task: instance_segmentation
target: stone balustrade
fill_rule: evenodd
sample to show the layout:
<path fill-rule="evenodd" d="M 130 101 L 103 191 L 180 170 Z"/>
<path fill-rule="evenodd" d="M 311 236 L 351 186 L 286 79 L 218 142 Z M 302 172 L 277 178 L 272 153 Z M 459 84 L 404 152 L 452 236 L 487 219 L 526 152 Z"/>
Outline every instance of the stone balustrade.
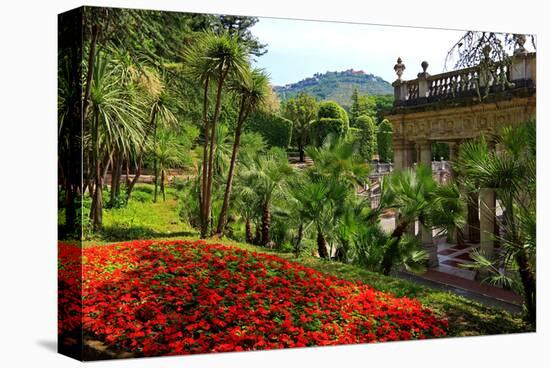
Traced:
<path fill-rule="evenodd" d="M 406 81 L 401 79 L 401 74 L 393 84 L 394 88 L 394 107 L 422 105 L 447 100 L 472 97 L 480 99 L 494 92 L 534 87 L 536 83 L 536 53 L 521 53 L 511 57 L 509 62 L 494 63 L 490 69 L 485 69 L 479 66 L 461 69 L 434 75 L 430 75 L 426 71 L 428 63 L 423 61 L 422 66 L 424 70 L 416 79 Z M 404 65 L 399 63 L 395 65 L 404 69 Z"/>

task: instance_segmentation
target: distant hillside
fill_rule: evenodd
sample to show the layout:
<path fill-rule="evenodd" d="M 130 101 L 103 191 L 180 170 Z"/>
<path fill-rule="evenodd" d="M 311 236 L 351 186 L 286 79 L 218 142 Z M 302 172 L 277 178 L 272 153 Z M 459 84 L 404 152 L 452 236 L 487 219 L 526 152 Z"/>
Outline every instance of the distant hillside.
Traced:
<path fill-rule="evenodd" d="M 360 71 L 351 69 L 341 72 L 327 72 L 323 74 L 317 73 L 312 77 L 304 79 L 296 83 L 288 84 L 284 86 L 275 86 L 274 89 L 282 102 L 295 96 L 300 92 L 305 92 L 315 97 L 319 100 L 334 100 L 345 107 L 349 107 L 352 93 L 355 86 L 361 94 L 378 95 L 393 94 L 393 88 L 390 83 L 379 77 Z"/>

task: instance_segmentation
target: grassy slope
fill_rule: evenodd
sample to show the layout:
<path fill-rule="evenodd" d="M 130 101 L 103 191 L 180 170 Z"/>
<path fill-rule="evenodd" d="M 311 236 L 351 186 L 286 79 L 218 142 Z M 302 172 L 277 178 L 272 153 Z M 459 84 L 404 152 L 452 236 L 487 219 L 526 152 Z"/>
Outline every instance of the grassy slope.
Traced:
<path fill-rule="evenodd" d="M 447 317 L 449 321 L 449 336 L 467 336 L 506 333 L 523 332 L 528 331 L 529 327 L 524 325 L 519 316 L 513 316 L 506 312 L 496 308 L 487 307 L 478 303 L 451 293 L 432 289 L 404 280 L 385 276 L 350 265 L 323 260 L 307 255 L 303 255 L 296 259 L 292 254 L 284 253 L 248 244 L 239 243 L 228 239 L 222 239 L 223 243 L 253 251 L 267 253 L 275 253 L 279 256 L 288 260 L 298 262 L 317 270 L 350 280 L 360 280 L 380 290 L 392 293 L 398 296 L 416 297 L 425 305 L 441 316 Z M 116 241 L 153 238 L 162 239 L 197 239 L 196 233 L 189 229 L 178 217 L 178 203 L 174 191 L 169 190 L 166 202 L 159 201 L 158 203 L 131 201 L 126 208 L 106 210 L 104 216 L 104 225 L 105 229 L 102 235 L 85 242 L 85 245 L 100 244 L 108 244 Z"/>

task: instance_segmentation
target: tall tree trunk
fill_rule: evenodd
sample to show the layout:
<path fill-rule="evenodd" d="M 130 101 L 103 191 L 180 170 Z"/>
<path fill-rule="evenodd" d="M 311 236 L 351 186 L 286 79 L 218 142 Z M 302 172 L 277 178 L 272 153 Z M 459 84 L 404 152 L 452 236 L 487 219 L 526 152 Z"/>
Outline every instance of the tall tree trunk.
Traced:
<path fill-rule="evenodd" d="M 165 171 L 163 168 L 161 171 L 161 175 L 160 188 L 163 198 L 164 203 L 166 201 L 165 188 Z"/>
<path fill-rule="evenodd" d="M 115 205 L 120 179 L 120 175 L 119 169 L 121 164 L 120 159 L 120 155 L 118 149 L 115 149 L 112 160 L 111 179 L 110 204 L 111 207 Z"/>
<path fill-rule="evenodd" d="M 130 198 L 131 198 L 131 194 L 135 185 L 139 179 L 139 178 L 141 174 L 142 162 L 142 153 L 140 153 L 138 158 L 137 158 L 135 175 L 132 179 L 127 185 L 126 201 L 129 202 Z"/>
<path fill-rule="evenodd" d="M 227 215 L 232 187 L 236 162 L 236 160 L 240 146 L 240 142 L 242 130 L 243 126 L 248 114 L 244 111 L 245 109 L 245 98 L 242 96 L 239 114 L 237 127 L 235 133 L 235 137 L 232 152 L 226 186 L 225 189 L 223 202 L 221 210 L 219 217 L 217 229 L 216 233 L 221 236 L 223 235 L 227 219 Z"/>
<path fill-rule="evenodd" d="M 252 244 L 261 245 L 262 235 L 262 227 L 256 225 L 255 232 L 255 236 Z"/>
<path fill-rule="evenodd" d="M 322 232 L 322 230 L 318 225 L 317 230 L 317 242 L 319 257 L 325 259 L 329 257 L 327 249 L 327 245 L 326 240 Z"/>
<path fill-rule="evenodd" d="M 158 173 L 159 175 L 158 161 L 156 156 L 157 152 L 156 151 L 157 139 L 156 134 L 157 136 L 157 125 L 155 120 L 154 127 L 153 139 L 154 167 L 154 203 L 158 202 L 157 201 L 158 191 Z"/>
<path fill-rule="evenodd" d="M 305 161 L 304 146 L 303 141 L 303 137 L 300 135 L 298 139 L 299 157 L 299 161 L 300 163 L 304 163 Z"/>
<path fill-rule="evenodd" d="M 96 46 L 99 33 L 100 30 L 98 25 L 92 19 L 92 35 L 90 43 L 89 53 L 88 58 L 88 69 L 86 79 L 85 90 L 83 98 L 83 116 L 86 117 L 87 115 L 89 104 L 89 98 L 91 91 L 91 84 L 95 66 L 94 61 Z"/>
<path fill-rule="evenodd" d="M 93 137 L 92 141 L 93 141 L 95 177 L 95 189 L 93 197 L 93 201 L 91 217 L 93 230 L 96 231 L 100 231 L 102 228 L 102 211 L 103 207 L 102 198 L 102 176 L 100 164 L 99 151 L 99 119 L 97 111 L 94 115 Z"/>
<path fill-rule="evenodd" d="M 303 223 L 300 223 L 300 224 L 298 228 L 298 232 L 297 236 L 295 240 L 294 249 L 295 253 L 295 257 L 298 257 L 300 252 L 300 246 L 302 241 L 303 235 Z"/>
<path fill-rule="evenodd" d="M 203 103 L 203 111 L 204 133 L 203 152 L 202 163 L 201 186 L 199 191 L 200 193 L 200 211 L 201 233 L 201 238 L 206 238 L 208 231 L 208 222 L 206 212 L 206 195 L 208 164 L 209 131 L 210 125 L 208 118 L 208 92 L 209 78 L 206 78 L 204 90 Z"/>
<path fill-rule="evenodd" d="M 245 221 L 245 238 L 247 243 L 251 244 L 253 241 L 252 229 L 251 222 L 250 218 L 247 217 Z"/>
<path fill-rule="evenodd" d="M 271 219 L 271 215 L 269 207 L 269 202 L 266 200 L 263 204 L 262 209 L 261 240 L 261 245 L 266 246 L 270 243 L 270 233 Z"/>
<path fill-rule="evenodd" d="M 400 222 L 394 230 L 391 235 L 390 239 L 390 243 L 387 248 L 384 254 L 382 262 L 382 271 L 384 275 L 389 275 L 394 264 L 395 260 L 398 255 L 398 246 L 401 239 L 409 224 L 408 222 Z"/>
<path fill-rule="evenodd" d="M 205 196 L 205 217 L 207 226 L 205 230 L 205 236 L 209 235 L 211 219 L 212 194 L 213 172 L 213 164 L 215 147 L 216 133 L 216 125 L 220 115 L 222 91 L 224 81 L 227 74 L 228 70 L 223 71 L 223 64 L 221 64 L 219 70 L 219 75 L 214 113 L 214 115 L 211 124 L 211 129 L 210 144 L 208 158 L 208 167 L 207 182 Z"/>

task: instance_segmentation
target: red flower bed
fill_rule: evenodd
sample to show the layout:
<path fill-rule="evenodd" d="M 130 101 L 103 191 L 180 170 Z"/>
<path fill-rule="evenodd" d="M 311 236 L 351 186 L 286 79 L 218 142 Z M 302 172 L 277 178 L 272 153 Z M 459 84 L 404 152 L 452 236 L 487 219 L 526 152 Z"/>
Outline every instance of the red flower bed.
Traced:
<path fill-rule="evenodd" d="M 445 335 L 446 322 L 436 319 L 431 311 L 415 300 L 395 297 L 375 290 L 365 284 L 343 280 L 282 259 L 276 256 L 256 253 L 218 244 L 213 245 L 202 242 L 178 241 L 164 242 L 137 241 L 129 243 L 85 248 L 82 255 L 83 297 L 82 316 L 83 329 L 99 338 L 112 347 L 146 356 L 282 348 L 417 339 Z M 75 319 L 79 319 L 77 288 L 71 288 L 80 273 L 69 265 L 79 265 L 79 249 L 73 246 L 60 244 L 60 287 L 65 289 L 60 291 L 60 334 L 75 327 Z"/>

